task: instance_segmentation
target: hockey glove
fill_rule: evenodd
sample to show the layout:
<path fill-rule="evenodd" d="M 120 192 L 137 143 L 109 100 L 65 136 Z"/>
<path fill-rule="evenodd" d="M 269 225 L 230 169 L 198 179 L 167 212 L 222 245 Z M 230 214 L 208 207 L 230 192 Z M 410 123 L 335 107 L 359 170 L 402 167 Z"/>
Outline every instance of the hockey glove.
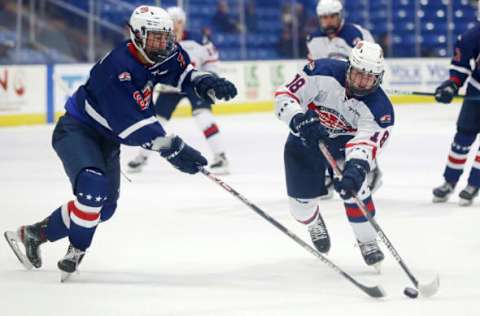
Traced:
<path fill-rule="evenodd" d="M 320 124 L 320 120 L 318 114 L 313 110 L 310 109 L 306 112 L 297 114 L 293 117 L 291 121 L 290 126 L 293 131 L 294 132 L 299 134 L 304 144 L 313 149 L 318 149 L 318 145 L 319 141 L 324 141 L 328 140 L 329 135 L 326 129 Z"/>
<path fill-rule="evenodd" d="M 170 146 L 166 148 L 161 148 L 160 151 L 161 156 L 168 160 L 174 167 L 185 173 L 194 174 L 198 172 L 200 167 L 207 165 L 207 160 L 201 154 L 201 153 L 183 142 L 182 138 L 175 136 L 172 140 Z"/>
<path fill-rule="evenodd" d="M 435 91 L 435 98 L 437 102 L 443 103 L 447 104 L 451 102 L 453 98 L 457 93 L 459 88 L 455 82 L 451 80 L 445 80 Z"/>
<path fill-rule="evenodd" d="M 216 103 L 215 102 L 214 98 L 223 99 L 227 101 L 231 99 L 237 95 L 237 90 L 234 84 L 224 78 L 221 78 L 212 74 L 202 76 L 194 80 L 194 84 L 195 92 L 202 98 L 212 103 Z"/>
<path fill-rule="evenodd" d="M 343 172 L 342 179 L 334 178 L 334 185 L 335 189 L 340 195 L 342 199 L 346 200 L 350 198 L 359 191 L 370 169 L 368 162 L 364 160 L 358 159 L 352 159 L 346 162 Z"/>

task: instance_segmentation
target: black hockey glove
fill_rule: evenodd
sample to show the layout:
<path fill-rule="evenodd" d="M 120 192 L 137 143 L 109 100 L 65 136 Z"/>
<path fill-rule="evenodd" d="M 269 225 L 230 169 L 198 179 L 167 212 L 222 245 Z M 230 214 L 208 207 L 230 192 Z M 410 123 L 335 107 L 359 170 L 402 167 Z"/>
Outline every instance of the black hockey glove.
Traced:
<path fill-rule="evenodd" d="M 201 153 L 183 142 L 182 138 L 175 136 L 172 140 L 169 147 L 160 149 L 161 156 L 168 160 L 174 167 L 185 173 L 194 174 L 198 172 L 200 167 L 207 165 L 207 161 L 205 157 L 202 156 Z"/>
<path fill-rule="evenodd" d="M 455 82 L 451 80 L 445 80 L 435 91 L 435 97 L 436 101 L 441 103 L 445 103 L 447 104 L 451 102 L 453 98 L 457 93 L 459 88 Z"/>
<path fill-rule="evenodd" d="M 320 120 L 318 114 L 314 110 L 310 109 L 306 112 L 297 114 L 291 119 L 290 127 L 294 132 L 299 134 L 304 144 L 313 149 L 318 149 L 319 141 L 327 141 L 329 135 L 327 130 L 320 124 Z"/>
<path fill-rule="evenodd" d="M 237 90 L 234 84 L 224 78 L 221 78 L 212 74 L 199 77 L 199 78 L 194 80 L 194 84 L 195 92 L 202 98 L 212 103 L 216 103 L 215 102 L 214 98 L 223 99 L 227 101 L 231 99 L 237 95 Z"/>
<path fill-rule="evenodd" d="M 343 173 L 342 179 L 334 178 L 334 185 L 335 189 L 345 201 L 350 198 L 354 195 L 352 194 L 357 194 L 361 187 L 370 169 L 368 162 L 364 160 L 358 159 L 352 159 L 347 161 L 344 168 Z"/>

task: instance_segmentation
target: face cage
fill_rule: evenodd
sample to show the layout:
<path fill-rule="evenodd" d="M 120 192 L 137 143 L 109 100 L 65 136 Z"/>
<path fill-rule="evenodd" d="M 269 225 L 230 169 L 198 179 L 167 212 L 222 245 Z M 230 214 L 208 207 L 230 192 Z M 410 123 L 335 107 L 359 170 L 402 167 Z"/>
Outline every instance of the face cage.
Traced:
<path fill-rule="evenodd" d="M 374 92 L 380 85 L 382 81 L 384 73 L 384 71 L 381 72 L 383 73 L 378 74 L 374 74 L 376 77 L 374 82 L 371 88 L 370 89 L 366 89 L 356 88 L 351 81 L 350 76 L 351 78 L 351 71 L 354 67 L 357 71 L 370 74 L 358 68 L 356 68 L 351 65 L 350 65 L 347 71 L 346 76 L 347 88 L 351 95 L 358 97 L 362 97 Z"/>
<path fill-rule="evenodd" d="M 135 32 L 135 41 L 138 47 L 141 47 L 143 51 L 148 58 L 155 63 L 161 62 L 171 55 L 174 50 L 175 46 L 175 36 L 172 30 L 167 32 L 163 31 L 155 31 L 146 29 L 142 26 L 142 32 L 144 35 L 138 34 L 141 32 Z M 146 46 L 147 44 L 148 32 L 161 32 L 168 33 L 167 38 L 167 43 L 165 49 L 161 49 L 148 51 Z"/>

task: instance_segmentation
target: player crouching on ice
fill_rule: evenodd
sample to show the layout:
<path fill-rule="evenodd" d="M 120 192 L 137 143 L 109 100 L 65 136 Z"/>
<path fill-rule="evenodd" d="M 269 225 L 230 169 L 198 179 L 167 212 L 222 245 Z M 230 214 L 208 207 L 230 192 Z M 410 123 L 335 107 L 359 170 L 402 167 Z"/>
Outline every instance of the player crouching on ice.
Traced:
<path fill-rule="evenodd" d="M 70 243 L 66 255 L 57 264 L 62 273 L 62 281 L 77 269 L 91 243 L 98 224 L 107 220 L 114 214 L 119 196 L 120 176 L 120 144 L 138 146 L 158 152 L 180 171 L 192 174 L 199 172 L 199 167 L 207 165 L 207 160 L 196 150 L 184 143 L 180 137 L 166 134 L 151 105 L 152 89 L 158 82 L 178 87 L 183 91 L 194 91 L 202 98 L 207 99 L 213 92 L 217 98 L 228 100 L 236 95 L 236 87 L 228 81 L 211 74 L 194 70 L 185 51 L 174 42 L 173 23 L 168 13 L 161 8 L 150 6 L 140 6 L 133 11 L 129 23 L 131 39 L 118 46 L 93 66 L 88 81 L 77 90 L 66 102 L 66 113 L 59 120 L 53 133 L 52 144 L 62 162 L 73 189 L 74 199 L 60 206 L 44 220 L 32 225 L 22 226 L 15 232 L 7 231 L 5 237 L 20 261 L 29 269 L 41 267 L 40 246 L 47 241 L 53 242 L 68 236 Z M 21 250 L 19 243 L 24 244 L 25 252 Z"/>
<path fill-rule="evenodd" d="M 287 191 L 289 198 L 290 210 L 294 218 L 307 226 L 313 243 L 320 252 L 327 253 L 330 248 L 330 238 L 318 204 L 321 196 L 326 193 L 324 177 L 328 164 L 319 149 L 318 142 L 324 142 L 337 160 L 343 162 L 343 179 L 334 179 L 335 188 L 344 201 L 347 217 L 352 227 L 365 262 L 369 265 L 376 265 L 383 260 L 384 256 L 376 241 L 376 233 L 353 200 L 351 195 L 356 194 L 366 205 L 371 216 L 375 216 L 375 208 L 368 185 L 367 176 L 371 171 L 373 163 L 388 139 L 394 122 L 394 114 L 392 104 L 380 86 L 384 72 L 384 62 L 382 49 L 379 45 L 360 40 L 352 50 L 348 62 L 329 59 L 318 59 L 309 63 L 292 81 L 275 92 L 276 114 L 279 119 L 287 124 L 291 132 L 284 147 L 284 157 Z"/>

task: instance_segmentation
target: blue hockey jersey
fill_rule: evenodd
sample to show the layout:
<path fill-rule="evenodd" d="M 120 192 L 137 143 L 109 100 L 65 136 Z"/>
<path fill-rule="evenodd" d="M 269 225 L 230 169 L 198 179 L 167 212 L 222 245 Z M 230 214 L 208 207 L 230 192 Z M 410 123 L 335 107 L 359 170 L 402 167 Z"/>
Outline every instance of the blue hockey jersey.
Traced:
<path fill-rule="evenodd" d="M 125 145 L 141 146 L 151 150 L 153 140 L 166 135 L 165 131 L 157 119 L 152 104 L 153 87 L 159 83 L 175 86 L 186 92 L 193 88 L 191 81 L 191 74 L 194 69 L 187 54 L 178 43 L 173 53 L 163 61 L 151 66 L 142 64 L 138 57 L 138 53 L 131 41 L 126 41 L 113 50 L 94 65 L 90 72 L 89 78 L 67 101 L 65 107 L 67 112 L 78 120 L 92 127 L 101 133 Z"/>
<path fill-rule="evenodd" d="M 480 38 L 480 24 L 478 24 L 460 36 L 456 42 L 454 49 L 454 55 L 451 61 L 450 72 L 450 80 L 454 81 L 459 87 L 463 85 L 469 76 L 470 76 L 469 84 L 467 88 L 467 94 L 471 94 L 480 95 Z M 472 71 L 471 61 L 474 61 L 475 65 Z"/>

